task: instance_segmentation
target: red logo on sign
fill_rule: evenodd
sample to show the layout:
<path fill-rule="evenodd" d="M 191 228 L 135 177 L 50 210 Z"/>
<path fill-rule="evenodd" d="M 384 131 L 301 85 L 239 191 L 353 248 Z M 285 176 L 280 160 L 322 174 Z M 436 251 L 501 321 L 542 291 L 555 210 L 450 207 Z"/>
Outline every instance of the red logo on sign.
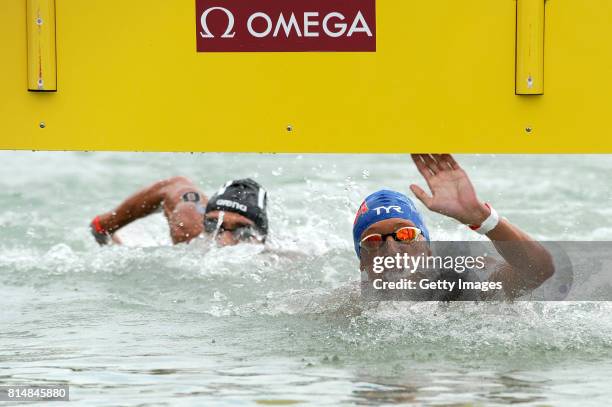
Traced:
<path fill-rule="evenodd" d="M 363 51 L 372 52 L 376 50 L 375 0 L 196 0 L 196 32 L 198 52 L 294 52 L 317 51 Z"/>

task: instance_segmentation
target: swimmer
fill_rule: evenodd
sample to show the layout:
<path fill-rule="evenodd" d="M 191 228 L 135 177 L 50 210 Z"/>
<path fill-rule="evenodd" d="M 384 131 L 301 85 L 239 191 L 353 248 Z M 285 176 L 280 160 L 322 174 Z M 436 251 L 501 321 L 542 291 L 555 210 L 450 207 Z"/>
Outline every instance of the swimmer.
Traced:
<path fill-rule="evenodd" d="M 258 183 L 250 179 L 233 180 L 226 183 L 209 199 L 192 181 L 185 177 L 179 176 L 157 182 L 141 190 L 128 198 L 115 209 L 95 217 L 90 224 L 91 233 L 99 244 L 121 243 L 115 233 L 123 227 L 136 220 L 147 216 L 162 209 L 169 226 L 173 244 L 188 242 L 201 235 L 210 235 L 220 246 L 233 245 L 241 242 L 264 243 L 268 233 L 268 223 L 266 211 L 267 203 L 267 193 Z"/>
<path fill-rule="evenodd" d="M 429 210 L 453 218 L 475 232 L 485 235 L 490 239 L 503 260 L 487 259 L 488 281 L 501 283 L 506 298 L 515 298 L 538 287 L 555 273 L 553 261 L 548 250 L 515 225 L 498 215 L 491 205 L 480 200 L 467 174 L 450 154 L 414 154 L 412 158 L 431 191 L 431 196 L 415 183 L 410 186 L 411 191 Z M 374 256 L 391 256 L 399 252 L 405 252 L 412 256 L 431 255 L 429 232 L 421 215 L 409 197 L 397 191 L 382 190 L 368 196 L 361 205 L 356 215 L 353 230 L 354 248 L 360 260 L 360 269 L 371 275 Z M 521 242 L 510 246 L 504 242 Z"/>

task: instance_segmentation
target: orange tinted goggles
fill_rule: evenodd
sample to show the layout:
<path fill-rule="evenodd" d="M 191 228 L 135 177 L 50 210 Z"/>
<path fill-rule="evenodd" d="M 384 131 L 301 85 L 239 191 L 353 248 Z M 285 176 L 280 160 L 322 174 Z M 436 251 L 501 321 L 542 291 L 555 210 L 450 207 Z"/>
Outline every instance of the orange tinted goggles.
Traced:
<path fill-rule="evenodd" d="M 386 240 L 390 235 L 395 241 L 402 242 L 413 242 L 417 240 L 422 233 L 421 230 L 415 227 L 403 227 L 396 230 L 395 232 L 387 234 L 371 234 L 363 238 L 360 242 L 360 247 L 362 248 L 371 249 L 380 247 Z"/>

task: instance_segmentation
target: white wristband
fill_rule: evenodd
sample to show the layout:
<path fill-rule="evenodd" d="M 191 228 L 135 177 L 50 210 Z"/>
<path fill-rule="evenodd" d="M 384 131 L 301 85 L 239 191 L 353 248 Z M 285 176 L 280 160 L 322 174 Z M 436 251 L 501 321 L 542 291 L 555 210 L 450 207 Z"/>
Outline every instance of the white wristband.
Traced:
<path fill-rule="evenodd" d="M 490 211 L 491 212 L 489 216 L 480 226 L 476 228 L 471 227 L 474 231 L 480 234 L 485 235 L 494 229 L 499 223 L 500 219 L 498 214 L 494 208 L 488 204 L 486 204 Z"/>

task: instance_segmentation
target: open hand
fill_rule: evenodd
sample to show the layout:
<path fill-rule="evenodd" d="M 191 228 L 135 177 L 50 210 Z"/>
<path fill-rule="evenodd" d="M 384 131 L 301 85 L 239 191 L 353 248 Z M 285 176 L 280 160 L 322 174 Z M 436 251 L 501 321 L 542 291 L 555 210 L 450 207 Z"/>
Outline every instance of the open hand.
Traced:
<path fill-rule="evenodd" d="M 420 186 L 413 184 L 409 187 L 415 195 L 428 209 L 455 219 L 464 224 L 473 225 L 479 225 L 490 215 L 490 211 L 478 198 L 474 188 L 467 174 L 458 164 L 450 154 L 411 154 L 412 158 L 418 169 L 425 179 L 433 196 L 429 196 Z"/>

